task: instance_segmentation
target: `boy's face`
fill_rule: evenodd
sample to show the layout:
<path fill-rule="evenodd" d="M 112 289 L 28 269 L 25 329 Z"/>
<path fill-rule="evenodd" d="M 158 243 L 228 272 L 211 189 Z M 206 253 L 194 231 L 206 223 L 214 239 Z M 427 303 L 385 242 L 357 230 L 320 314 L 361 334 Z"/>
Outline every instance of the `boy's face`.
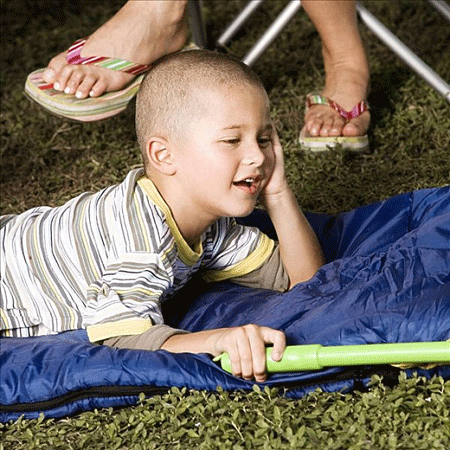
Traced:
<path fill-rule="evenodd" d="M 193 115 L 184 128 L 183 137 L 177 140 L 177 175 L 182 185 L 183 199 L 185 203 L 185 212 L 199 220 L 214 221 L 223 216 L 246 216 L 253 210 L 258 196 L 272 175 L 274 160 L 272 145 L 272 127 L 269 110 L 269 103 L 266 93 L 257 87 L 249 84 L 241 84 L 235 87 L 226 87 L 198 89 L 192 94 L 199 97 L 201 114 Z"/>

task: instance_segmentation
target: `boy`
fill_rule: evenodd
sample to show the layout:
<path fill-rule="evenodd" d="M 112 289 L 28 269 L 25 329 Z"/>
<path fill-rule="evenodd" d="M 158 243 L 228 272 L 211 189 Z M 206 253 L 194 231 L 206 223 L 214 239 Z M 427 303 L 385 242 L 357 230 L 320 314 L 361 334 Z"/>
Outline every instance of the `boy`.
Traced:
<path fill-rule="evenodd" d="M 280 359 L 285 347 L 283 332 L 255 325 L 191 333 L 175 330 L 163 324 L 160 303 L 180 289 L 195 271 L 201 270 L 208 281 L 231 279 L 239 283 L 282 291 L 313 276 L 324 260 L 315 235 L 301 212 L 285 179 L 281 146 L 270 119 L 268 97 L 259 79 L 247 66 L 224 55 L 199 50 L 174 54 L 161 59 L 147 75 L 138 95 L 136 110 L 136 128 L 145 168 L 130 172 L 124 182 L 94 194 L 86 193 L 57 208 L 35 208 L 17 216 L 4 216 L 1 227 L 2 256 L 1 279 L 1 328 L 3 336 L 33 336 L 85 328 L 91 342 L 113 346 L 153 350 L 160 348 L 173 352 L 229 353 L 234 375 L 258 381 L 265 380 L 265 343 L 273 343 L 273 359 Z M 232 217 L 249 215 L 259 197 L 264 203 L 277 231 L 279 245 L 256 229 L 237 225 Z"/>

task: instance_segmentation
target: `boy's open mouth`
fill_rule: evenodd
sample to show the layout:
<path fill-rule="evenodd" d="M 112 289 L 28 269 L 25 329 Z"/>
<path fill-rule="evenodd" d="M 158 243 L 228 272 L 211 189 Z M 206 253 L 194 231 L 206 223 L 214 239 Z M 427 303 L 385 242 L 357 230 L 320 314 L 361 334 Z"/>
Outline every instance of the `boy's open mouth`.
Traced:
<path fill-rule="evenodd" d="M 258 175 L 259 176 L 254 176 L 245 178 L 245 179 L 233 182 L 233 185 L 244 188 L 248 189 L 252 193 L 257 191 L 260 185 L 260 183 L 262 179 L 262 177 Z"/>

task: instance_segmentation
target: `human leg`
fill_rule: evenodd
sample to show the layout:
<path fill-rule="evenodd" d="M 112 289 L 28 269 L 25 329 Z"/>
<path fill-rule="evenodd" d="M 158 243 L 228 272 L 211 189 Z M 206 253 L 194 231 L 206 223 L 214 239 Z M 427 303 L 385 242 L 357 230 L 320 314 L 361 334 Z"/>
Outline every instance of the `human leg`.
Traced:
<path fill-rule="evenodd" d="M 81 52 L 81 57 L 92 56 L 104 56 L 115 57 L 147 65 L 165 54 L 180 50 L 186 41 L 187 33 L 187 25 L 185 14 L 186 0 L 164 1 L 155 1 L 129 0 L 111 19 L 95 31 L 87 40 Z M 97 97 L 106 92 L 120 90 L 132 80 L 133 76 L 123 72 L 115 71 L 92 65 L 69 65 L 66 59 L 67 52 L 63 52 L 52 59 L 43 74 L 44 80 L 49 83 L 53 83 L 55 89 L 69 94 L 75 94 L 78 98 Z"/>
<path fill-rule="evenodd" d="M 326 78 L 322 95 L 332 100 L 349 112 L 356 104 L 366 99 L 369 80 L 369 69 L 364 49 L 357 26 L 356 5 L 355 0 L 335 0 L 331 1 L 313 0 L 303 0 L 302 5 L 314 24 L 320 36 L 322 43 L 322 49 Z M 344 120 L 334 109 L 324 105 L 316 105 L 309 108 L 305 116 L 304 133 L 309 136 L 361 136 L 366 133 L 370 123 L 370 114 L 367 110 L 357 117 L 348 121 Z"/>

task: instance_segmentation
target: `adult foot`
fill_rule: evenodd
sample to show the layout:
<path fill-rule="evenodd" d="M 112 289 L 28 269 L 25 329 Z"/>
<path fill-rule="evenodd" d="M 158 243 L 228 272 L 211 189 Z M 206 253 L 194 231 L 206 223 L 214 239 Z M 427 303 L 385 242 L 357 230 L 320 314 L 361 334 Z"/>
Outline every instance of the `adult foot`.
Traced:
<path fill-rule="evenodd" d="M 326 80 L 325 87 L 321 94 L 337 103 L 346 111 L 350 111 L 356 105 L 367 98 L 368 82 L 369 76 L 366 70 L 355 69 L 343 66 L 327 64 L 327 59 L 324 54 L 324 59 L 326 71 Z M 370 115 L 369 111 L 365 111 L 359 116 L 349 121 L 340 116 L 338 112 L 326 105 L 316 105 L 309 107 L 305 115 L 304 132 L 306 136 L 330 137 L 339 136 L 362 136 L 366 134 L 370 124 Z"/>
<path fill-rule="evenodd" d="M 103 56 L 119 58 L 141 64 L 149 64 L 164 55 L 180 50 L 185 43 L 187 36 L 187 25 L 185 14 L 185 8 L 187 0 L 169 1 L 136 1 L 130 0 L 107 22 L 94 32 L 87 40 L 81 52 L 81 57 L 92 56 Z M 77 98 L 97 97 L 106 92 L 120 90 L 134 79 L 133 75 L 93 65 L 71 65 L 66 61 L 67 51 L 58 55 L 51 60 L 43 74 L 44 80 L 49 83 L 53 83 L 55 89 L 69 94 L 75 94 Z"/>

